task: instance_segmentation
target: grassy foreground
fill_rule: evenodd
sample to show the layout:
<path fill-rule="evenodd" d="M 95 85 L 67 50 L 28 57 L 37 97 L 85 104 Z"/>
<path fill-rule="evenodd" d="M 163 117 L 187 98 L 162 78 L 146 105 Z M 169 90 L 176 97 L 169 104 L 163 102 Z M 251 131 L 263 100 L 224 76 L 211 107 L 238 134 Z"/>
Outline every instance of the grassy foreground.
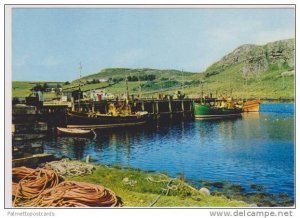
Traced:
<path fill-rule="evenodd" d="M 136 169 L 126 169 L 118 167 L 110 167 L 103 165 L 96 165 L 93 174 L 89 175 L 72 177 L 65 177 L 66 180 L 80 181 L 103 185 L 115 192 L 117 196 L 121 198 L 124 207 L 148 207 L 155 202 L 154 207 L 248 207 L 249 205 L 242 201 L 231 200 L 222 195 L 220 196 L 206 196 L 202 194 L 196 189 L 190 186 L 181 179 L 177 178 L 172 178 L 160 173 L 147 172 Z M 168 184 L 170 188 L 166 196 Z M 161 197 L 157 200 L 158 196 L 163 193 Z M 172 179 L 171 183 L 168 182 Z"/>

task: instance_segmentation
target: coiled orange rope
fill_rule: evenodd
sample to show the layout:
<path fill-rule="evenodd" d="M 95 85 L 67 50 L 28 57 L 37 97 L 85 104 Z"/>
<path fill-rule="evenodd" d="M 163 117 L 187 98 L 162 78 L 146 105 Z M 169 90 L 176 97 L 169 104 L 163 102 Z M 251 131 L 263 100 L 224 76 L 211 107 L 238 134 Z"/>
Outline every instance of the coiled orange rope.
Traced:
<path fill-rule="evenodd" d="M 35 170 L 30 168 L 24 167 L 16 167 L 18 168 L 13 168 L 12 171 L 12 176 L 13 182 L 17 183 L 22 179 L 35 171 Z"/>
<path fill-rule="evenodd" d="M 34 172 L 34 169 L 23 167 L 16 167 L 18 168 L 13 168 L 12 171 L 12 195 L 15 196 L 18 188 L 18 183 L 19 181 L 33 172 Z"/>
<path fill-rule="evenodd" d="M 55 171 L 41 168 L 39 169 L 33 169 L 22 167 L 17 168 L 13 168 L 13 191 L 12 193 L 14 197 L 13 206 L 38 207 L 108 207 L 121 206 L 114 192 L 104 187 L 104 186 L 81 182 L 68 181 L 62 182 L 64 180 Z"/>
<path fill-rule="evenodd" d="M 70 181 L 66 181 L 61 183 L 54 188 L 43 192 L 39 197 L 35 199 L 30 206 L 53 207 L 111 207 L 118 206 L 119 204 L 118 200 L 114 192 L 100 185 L 96 185 L 88 183 Z"/>
<path fill-rule="evenodd" d="M 25 168 L 14 168 L 13 171 L 13 180 L 17 181 L 19 179 L 18 183 L 14 185 L 13 184 L 13 189 L 12 194 L 13 194 L 15 198 L 14 199 L 13 206 L 19 205 L 18 204 L 18 200 L 32 199 L 37 197 L 38 196 L 45 190 L 50 189 L 54 187 L 59 184 L 63 180 L 61 176 L 59 176 L 55 171 L 39 168 L 41 169 L 36 169 L 36 170 L 28 168 L 24 169 Z"/>

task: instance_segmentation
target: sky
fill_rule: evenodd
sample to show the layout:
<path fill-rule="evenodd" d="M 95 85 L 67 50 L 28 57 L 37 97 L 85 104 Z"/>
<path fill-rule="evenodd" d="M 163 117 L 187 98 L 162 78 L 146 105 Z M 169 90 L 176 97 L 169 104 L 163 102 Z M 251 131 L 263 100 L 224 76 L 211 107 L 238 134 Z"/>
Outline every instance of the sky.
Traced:
<path fill-rule="evenodd" d="M 295 22 L 294 9 L 195 9 L 129 9 L 79 8 L 75 9 L 51 8 L 13 8 L 12 13 L 12 80 L 17 81 L 71 81 L 79 78 L 79 63 L 82 63 L 82 76 L 96 73 L 105 68 L 117 67 L 136 68 L 173 69 L 195 72 L 202 72 L 210 65 L 242 44 L 264 44 L 273 41 L 295 37 Z"/>

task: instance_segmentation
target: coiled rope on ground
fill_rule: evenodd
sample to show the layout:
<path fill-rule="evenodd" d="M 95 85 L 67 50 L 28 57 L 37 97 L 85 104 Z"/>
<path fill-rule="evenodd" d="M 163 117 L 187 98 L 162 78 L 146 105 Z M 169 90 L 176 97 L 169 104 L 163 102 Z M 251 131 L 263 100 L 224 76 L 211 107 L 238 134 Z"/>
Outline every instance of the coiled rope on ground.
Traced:
<path fill-rule="evenodd" d="M 29 200 L 37 197 L 44 191 L 52 188 L 59 184 L 64 179 L 54 171 L 41 168 L 35 170 L 33 169 L 21 167 L 22 168 L 13 168 L 13 181 L 17 181 L 17 183 L 14 183 L 12 189 L 13 187 L 12 193 L 14 197 L 13 206 L 17 206 L 21 200 Z"/>
<path fill-rule="evenodd" d="M 61 183 L 54 188 L 46 191 L 42 193 L 39 197 L 32 201 L 30 206 L 53 207 L 111 207 L 118 206 L 119 204 L 118 200 L 114 192 L 104 187 L 104 186 L 87 183 L 70 181 L 66 181 Z"/>
<path fill-rule="evenodd" d="M 18 168 L 13 168 L 13 189 L 12 194 L 14 198 L 13 202 L 13 206 L 22 207 L 95 207 L 121 206 L 121 204 L 114 192 L 104 187 L 104 186 L 87 183 L 70 181 L 63 181 L 63 178 L 54 171 L 53 170 L 40 168 L 36 169 L 32 169 L 24 167 L 20 167 Z"/>
<path fill-rule="evenodd" d="M 45 164 L 45 168 L 54 170 L 55 171 L 60 175 L 65 176 L 76 176 L 88 174 L 92 174 L 94 167 L 93 165 L 79 161 L 71 161 L 67 159 L 63 159 L 59 161 L 53 161 Z"/>
<path fill-rule="evenodd" d="M 27 176 L 35 171 L 35 170 L 30 168 L 24 167 L 17 167 L 12 169 L 12 176 L 13 182 L 17 183 L 26 176 Z"/>
<path fill-rule="evenodd" d="M 30 168 L 22 167 L 16 167 L 18 168 L 13 168 L 12 171 L 12 195 L 15 196 L 16 194 L 17 186 L 20 180 L 24 178 L 26 176 L 32 173 L 34 170 Z"/>

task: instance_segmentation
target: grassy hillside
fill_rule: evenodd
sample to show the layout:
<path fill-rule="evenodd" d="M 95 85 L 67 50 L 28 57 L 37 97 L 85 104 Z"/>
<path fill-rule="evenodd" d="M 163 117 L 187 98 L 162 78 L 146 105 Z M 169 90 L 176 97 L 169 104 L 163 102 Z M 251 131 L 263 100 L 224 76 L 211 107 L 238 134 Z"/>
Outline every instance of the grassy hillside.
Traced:
<path fill-rule="evenodd" d="M 108 69 L 104 69 L 97 73 L 84 77 L 81 78 L 81 82 L 84 82 L 88 80 L 93 79 L 105 78 L 107 79 L 112 78 L 112 79 L 116 78 L 120 78 L 125 79 L 126 76 L 137 76 L 142 77 L 146 75 L 155 75 L 157 80 L 164 79 L 175 79 L 173 78 L 179 79 L 182 75 L 186 76 L 190 76 L 198 74 L 184 71 L 174 70 L 163 70 L 157 69 L 143 68 L 139 69 L 121 68 L 106 68 Z M 73 83 L 79 82 L 78 81 L 78 80 L 73 81 Z"/>
<path fill-rule="evenodd" d="M 12 97 L 25 97 L 29 96 L 32 92 L 31 89 L 37 85 L 39 84 L 42 85 L 46 83 L 49 84 L 65 84 L 62 82 L 44 81 L 13 81 L 12 84 Z M 44 97 L 47 98 L 53 98 L 55 97 L 55 93 L 44 93 Z"/>
<path fill-rule="evenodd" d="M 140 69 L 118 68 L 112 68 L 104 69 L 97 73 L 81 78 L 80 81 L 81 89 L 85 91 L 105 88 L 107 92 L 115 94 L 122 94 L 126 92 L 126 84 L 125 79 L 127 76 L 129 90 L 130 94 L 138 94 L 141 86 L 141 91 L 143 96 L 153 96 L 161 92 L 165 94 L 172 94 L 183 89 L 186 94 L 196 96 L 201 96 L 202 86 L 205 95 L 213 94 L 213 96 L 227 96 L 231 95 L 237 98 L 294 98 L 294 84 L 295 78 L 294 63 L 295 43 L 294 39 L 273 42 L 262 46 L 252 45 L 242 45 L 218 61 L 214 63 L 203 72 L 199 73 L 193 73 L 184 71 L 151 69 L 146 68 Z M 30 94 L 30 89 L 36 84 L 32 82 L 13 82 L 13 96 L 17 96 L 21 97 Z M 79 80 L 75 80 L 69 84 L 62 87 L 71 90 L 78 89 Z M 106 81 L 100 82 L 101 79 Z"/>
<path fill-rule="evenodd" d="M 189 95 L 201 95 L 202 85 L 205 96 L 211 93 L 215 96 L 231 95 L 238 98 L 294 98 L 294 73 L 294 47 L 295 43 L 294 39 L 288 39 L 269 43 L 261 46 L 253 45 L 242 45 L 218 61 L 214 63 L 202 73 L 193 73 L 174 70 L 140 69 L 114 68 L 102 70 L 101 72 L 82 78 L 81 82 L 97 78 L 125 78 L 125 76 L 137 76 L 141 77 L 146 74 L 152 74 L 156 76 L 155 80 L 151 81 L 141 81 L 141 89 L 144 96 L 151 96 L 157 93 L 162 92 L 166 94 L 171 94 L 181 89 L 183 83 L 184 92 Z M 106 87 L 109 92 L 116 93 L 125 93 L 125 82 L 123 80 Z M 130 93 L 137 94 L 139 90 L 139 83 L 135 81 L 134 82 L 128 81 Z M 79 82 L 75 80 L 73 83 Z"/>
<path fill-rule="evenodd" d="M 203 82 L 203 88 L 205 94 L 213 93 L 213 95 L 222 96 L 231 95 L 236 98 L 289 98 L 294 99 L 294 70 L 287 69 L 283 68 L 273 69 L 269 69 L 259 75 L 253 75 L 246 78 L 240 73 L 243 68 L 243 64 L 239 63 L 232 66 L 226 69 L 220 73 L 216 75 L 207 76 L 203 75 L 199 75 L 198 79 Z M 190 94 L 200 93 L 202 88 L 198 87 L 190 87 L 185 89 L 185 93 Z"/>
<path fill-rule="evenodd" d="M 14 81 L 12 83 L 12 96 L 15 97 L 25 97 L 29 95 L 30 95 L 31 91 L 30 91 L 35 85 L 35 83 L 33 82 Z"/>
<path fill-rule="evenodd" d="M 184 71 L 174 70 L 170 70 L 150 69 L 146 68 L 142 69 L 114 68 L 109 68 L 103 70 L 98 73 L 87 76 L 80 79 L 81 89 L 85 91 L 100 88 L 105 88 L 107 92 L 118 94 L 122 94 L 126 92 L 126 84 L 125 80 L 127 76 L 128 81 L 128 85 L 130 94 L 138 94 L 141 86 L 141 91 L 144 96 L 149 96 L 159 92 L 170 89 L 175 91 L 179 89 L 184 84 L 197 84 L 200 82 L 196 79 L 192 79 L 192 77 L 198 75 L 198 73 L 193 73 Z M 70 84 L 63 87 L 66 89 L 77 89 L 79 84 L 79 80 L 75 80 Z M 98 82 L 99 79 L 104 79 L 109 80 L 106 82 Z"/>

